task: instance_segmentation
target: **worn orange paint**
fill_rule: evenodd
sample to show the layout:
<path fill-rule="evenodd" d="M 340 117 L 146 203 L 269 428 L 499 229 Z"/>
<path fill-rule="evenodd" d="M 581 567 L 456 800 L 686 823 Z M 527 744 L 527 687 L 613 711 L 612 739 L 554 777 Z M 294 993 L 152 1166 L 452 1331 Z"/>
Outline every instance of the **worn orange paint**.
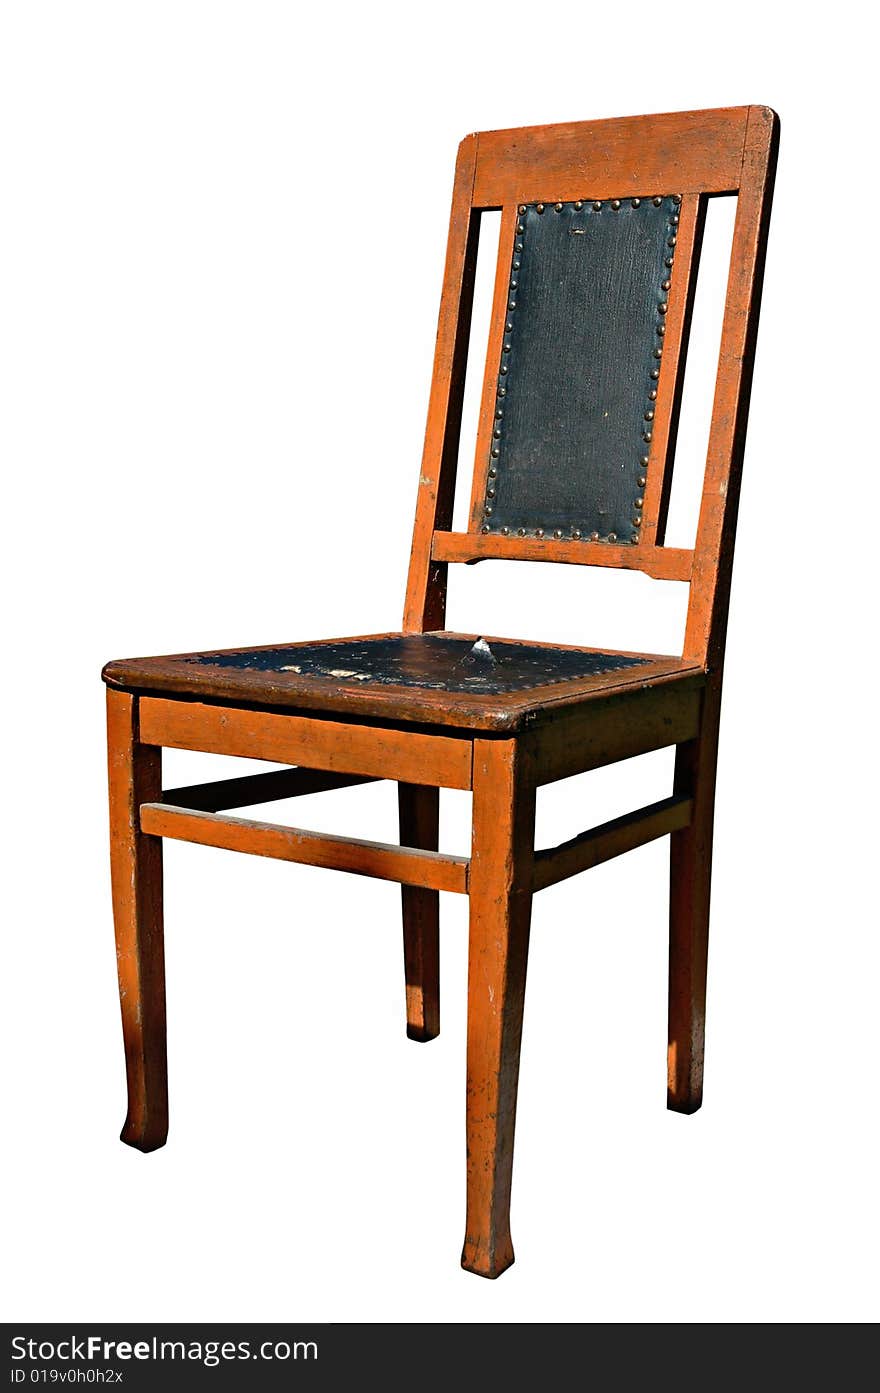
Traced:
<path fill-rule="evenodd" d="M 128 1109 L 121 1140 L 145 1152 L 163 1146 L 168 1130 L 162 877 L 162 845 L 160 840 L 141 833 L 138 814 L 140 803 L 161 796 L 161 750 L 139 743 L 137 727 L 137 697 L 107 689 L 107 717 L 111 875 L 118 975 L 128 1090 Z"/>
<path fill-rule="evenodd" d="M 494 1279 L 514 1261 L 509 1215 L 515 1119 L 532 894 L 535 805 L 534 762 L 521 741 L 476 740 L 474 752 L 474 816 L 469 894 L 470 898 L 467 1053 L 467 1214 L 462 1266 L 480 1275 Z"/>
<path fill-rule="evenodd" d="M 396 731 L 259 711 L 247 711 L 147 697 L 141 699 L 141 728 L 143 740 L 157 745 L 284 762 L 311 767 L 430 783 L 463 790 L 470 788 L 471 750 L 467 739 L 446 735 L 430 735 L 406 730 Z"/>
<path fill-rule="evenodd" d="M 674 549 L 657 544 L 663 542 L 672 478 L 672 461 L 684 380 L 684 367 L 705 216 L 705 199 L 695 194 L 683 195 L 679 211 L 674 262 L 668 277 L 666 332 L 656 388 L 655 414 L 652 427 L 652 439 L 647 449 L 646 481 L 642 511 L 641 546 L 637 549 L 662 558 L 675 555 Z M 693 553 L 688 552 L 687 580 L 691 580 Z"/>
<path fill-rule="evenodd" d="M 641 571 L 654 578 L 681 581 L 690 581 L 693 556 L 691 550 L 644 545 L 621 545 L 583 541 L 510 537 L 494 534 L 436 532 L 433 543 L 433 557 L 444 562 L 475 562 L 487 559 L 499 559 L 613 567 Z"/>
<path fill-rule="evenodd" d="M 407 885 L 465 893 L 467 888 L 467 859 L 369 841 L 313 832 L 308 830 L 166 805 L 160 802 L 146 802 L 140 805 L 140 825 L 142 830 L 156 837 L 168 837 L 216 847 L 400 882 Z"/>
<path fill-rule="evenodd" d="M 407 1029 L 409 1038 L 424 1042 L 437 1037 L 440 1027 L 439 936 L 439 896 L 435 890 L 406 886 L 402 888 L 402 906 Z M 437 850 L 439 842 L 439 790 L 411 784 L 398 783 L 400 841 L 403 846 Z"/>
<path fill-rule="evenodd" d="M 756 106 L 484 133 L 463 140 L 457 162 L 438 333 L 402 631 L 437 632 L 445 623 L 447 564 L 501 558 L 619 566 L 691 584 L 683 655 L 652 655 L 638 668 L 506 695 L 482 696 L 386 686 L 366 692 L 356 686 L 248 671 L 205 677 L 184 655 L 113 663 L 107 666 L 112 880 L 129 1098 L 123 1140 L 147 1150 L 162 1144 L 167 1130 L 160 834 L 402 880 L 408 1032 L 421 1040 L 439 1030 L 437 890 L 467 890 L 470 897 L 467 1072 L 467 1213 L 463 1265 L 493 1278 L 514 1261 L 508 1212 L 532 891 L 660 835 L 671 834 L 668 1106 L 691 1113 L 701 1102 L 713 814 L 721 685 L 736 517 L 778 135 L 778 117 Z M 631 194 L 681 193 L 682 203 L 641 537 L 632 548 L 450 532 L 480 215 L 485 208 L 501 208 L 508 231 L 516 203 Z M 254 757 L 351 776 L 394 778 L 400 785 L 401 848 L 184 811 L 161 803 L 161 745 Z M 669 469 L 705 197 L 716 192 L 739 194 L 701 512 L 694 552 L 663 547 Z M 538 854 L 533 850 L 536 787 L 673 743 L 677 748 L 673 797 Z M 471 862 L 437 853 L 437 786 L 474 790 Z M 218 792 L 192 791 L 203 807 L 239 806 L 247 791 L 235 781 Z M 494 365 L 503 303 L 497 284 L 487 361 Z M 484 390 L 479 439 L 485 444 L 492 397 Z M 305 779 L 271 781 L 269 791 L 312 786 Z M 508 249 L 502 236 L 499 270 L 506 277 Z"/>

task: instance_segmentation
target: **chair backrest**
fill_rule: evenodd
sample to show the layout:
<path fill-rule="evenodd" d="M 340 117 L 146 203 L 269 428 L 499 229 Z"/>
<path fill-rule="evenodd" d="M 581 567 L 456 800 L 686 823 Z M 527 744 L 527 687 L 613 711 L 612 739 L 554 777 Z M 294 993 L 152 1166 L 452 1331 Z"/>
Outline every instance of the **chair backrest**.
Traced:
<path fill-rule="evenodd" d="M 765 106 L 744 107 L 489 132 L 466 136 L 459 150 L 403 629 L 415 633 L 444 627 L 448 563 L 501 558 L 624 567 L 691 584 L 683 655 L 719 668 L 723 657 L 737 507 L 779 127 L 778 117 Z M 692 551 L 663 545 L 689 332 L 708 196 L 736 193 L 738 199 L 697 541 Z M 481 213 L 501 209 L 499 250 L 479 422 L 468 532 L 450 532 Z"/>

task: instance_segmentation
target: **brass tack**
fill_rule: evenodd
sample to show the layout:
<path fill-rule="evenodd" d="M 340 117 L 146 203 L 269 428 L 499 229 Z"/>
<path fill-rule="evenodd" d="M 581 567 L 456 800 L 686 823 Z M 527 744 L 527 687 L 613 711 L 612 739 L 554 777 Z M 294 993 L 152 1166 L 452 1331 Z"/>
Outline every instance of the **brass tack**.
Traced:
<path fill-rule="evenodd" d="M 654 411 L 649 409 L 644 414 L 644 419 L 647 421 L 651 421 L 654 417 Z"/>
<path fill-rule="evenodd" d="M 654 206 L 657 207 L 661 206 L 662 200 L 661 196 L 654 196 L 652 201 Z"/>
<path fill-rule="evenodd" d="M 498 396 L 502 397 L 506 397 L 506 388 L 501 385 L 498 389 Z"/>
<path fill-rule="evenodd" d="M 661 283 L 661 288 L 665 291 L 669 291 L 671 284 L 671 280 L 668 278 Z"/>
<path fill-rule="evenodd" d="M 656 328 L 657 334 L 661 336 L 665 335 L 665 323 L 659 323 Z"/>
<path fill-rule="evenodd" d="M 518 254 L 522 252 L 524 248 L 524 244 L 520 242 L 515 244 L 515 250 Z"/>
<path fill-rule="evenodd" d="M 573 539 L 578 540 L 581 538 L 581 533 L 579 529 L 574 529 L 572 533 Z"/>
<path fill-rule="evenodd" d="M 677 241 L 677 237 L 673 234 L 667 241 L 667 246 L 671 248 L 675 247 Z"/>
<path fill-rule="evenodd" d="M 652 379 L 657 380 L 659 377 L 659 368 L 654 367 L 651 371 L 650 375 Z"/>
<path fill-rule="evenodd" d="M 557 202 L 554 206 L 554 210 L 558 213 L 562 211 L 563 206 L 561 202 Z"/>
<path fill-rule="evenodd" d="M 657 397 L 657 390 L 652 388 L 649 392 L 649 400 L 655 401 Z"/>
<path fill-rule="evenodd" d="M 518 222 L 516 230 L 518 234 L 522 234 L 524 231 L 524 224 Z"/>
<path fill-rule="evenodd" d="M 581 210 L 583 206 L 583 202 L 579 200 L 575 202 L 574 206 L 577 211 Z"/>
<path fill-rule="evenodd" d="M 501 432 L 499 428 L 496 428 L 493 432 L 494 439 L 500 438 Z"/>
<path fill-rule="evenodd" d="M 539 214 L 543 214 L 544 210 L 544 206 L 541 202 L 536 205 L 536 212 Z"/>
<path fill-rule="evenodd" d="M 516 307 L 516 300 L 512 300 L 508 304 L 508 308 L 513 311 Z"/>
<path fill-rule="evenodd" d="M 601 210 L 602 206 L 601 201 L 597 200 L 593 202 L 592 206 L 595 211 Z"/>
<path fill-rule="evenodd" d="M 671 197 L 673 201 L 676 205 L 680 205 L 682 200 L 682 196 L 680 194 L 676 194 Z"/>
<path fill-rule="evenodd" d="M 510 282 L 510 286 L 511 290 L 516 290 L 518 283 L 516 279 L 512 278 Z"/>
<path fill-rule="evenodd" d="M 562 531 L 558 529 L 554 531 L 554 536 L 557 540 L 562 538 Z"/>
<path fill-rule="evenodd" d="M 543 538 L 544 534 L 544 530 L 541 528 L 537 528 L 535 534 L 536 538 Z"/>
<path fill-rule="evenodd" d="M 494 479 L 497 475 L 497 471 L 495 467 L 490 467 L 488 474 L 490 479 Z"/>
<path fill-rule="evenodd" d="M 668 302 L 663 301 L 658 304 L 658 309 L 661 314 L 666 314 L 668 310 Z"/>
<path fill-rule="evenodd" d="M 652 431 L 648 430 L 643 433 L 643 439 L 646 443 L 650 443 L 652 439 Z"/>
<path fill-rule="evenodd" d="M 513 328 L 513 322 L 509 320 L 506 323 L 505 328 L 506 332 L 511 332 Z"/>
<path fill-rule="evenodd" d="M 640 488 L 644 488 L 646 484 L 646 479 L 644 476 L 640 476 L 637 480 L 637 483 Z"/>
<path fill-rule="evenodd" d="M 662 348 L 658 346 L 653 351 L 653 356 L 656 358 L 660 358 L 662 355 Z"/>
<path fill-rule="evenodd" d="M 641 509 L 644 505 L 644 501 L 643 497 L 638 497 L 635 501 L 635 505 L 636 509 Z"/>
<path fill-rule="evenodd" d="M 611 208 L 616 211 L 620 209 L 621 203 L 619 199 L 613 199 L 611 202 Z"/>
<path fill-rule="evenodd" d="M 526 214 L 526 205 L 520 204 L 518 208 L 518 214 Z"/>
<path fill-rule="evenodd" d="M 671 226 L 677 227 L 679 223 L 679 215 L 673 215 L 670 220 Z"/>
<path fill-rule="evenodd" d="M 502 419 L 503 415 L 503 411 L 499 408 L 495 414 L 497 419 Z"/>
<path fill-rule="evenodd" d="M 508 340 L 503 342 L 503 350 L 506 354 L 511 351 L 511 342 Z"/>
<path fill-rule="evenodd" d="M 498 446 L 493 447 L 491 453 L 493 458 L 497 458 L 500 454 L 500 450 Z"/>
<path fill-rule="evenodd" d="M 500 368 L 501 374 L 507 374 L 508 370 L 508 365 L 502 364 Z"/>
<path fill-rule="evenodd" d="M 595 542 L 599 540 L 599 533 L 596 531 L 594 531 L 589 534 L 589 541 Z"/>
<path fill-rule="evenodd" d="M 612 532 L 608 534 L 607 540 L 609 543 L 613 543 L 617 541 L 617 535 Z"/>
<path fill-rule="evenodd" d="M 641 199 L 637 197 L 631 200 L 631 206 L 634 208 L 638 208 L 641 203 Z"/>
<path fill-rule="evenodd" d="M 636 530 L 630 538 L 631 544 L 638 544 L 640 538 L 640 534 Z"/>
<path fill-rule="evenodd" d="M 491 531 L 488 525 L 484 525 L 481 529 L 482 534 L 487 534 Z"/>
<path fill-rule="evenodd" d="M 502 535 L 506 536 L 509 535 L 509 528 L 505 526 L 501 528 Z"/>
<path fill-rule="evenodd" d="M 525 528 L 521 528 L 517 530 L 520 537 L 525 536 Z"/>
<path fill-rule="evenodd" d="M 649 461 L 649 455 L 644 455 L 640 457 L 640 463 L 642 467 L 647 468 Z"/>
<path fill-rule="evenodd" d="M 491 504 L 487 502 L 484 506 L 484 512 L 487 516 L 492 514 L 493 509 Z"/>
<path fill-rule="evenodd" d="M 514 260 L 513 265 L 513 270 L 519 270 L 521 266 L 521 262 L 518 260 Z"/>
<path fill-rule="evenodd" d="M 665 258 L 664 263 L 667 268 L 671 268 L 673 264 L 673 259 L 670 255 L 670 257 Z"/>
<path fill-rule="evenodd" d="M 632 521 L 634 526 L 637 526 L 641 524 L 642 518 L 641 514 L 638 513 L 634 515 Z"/>

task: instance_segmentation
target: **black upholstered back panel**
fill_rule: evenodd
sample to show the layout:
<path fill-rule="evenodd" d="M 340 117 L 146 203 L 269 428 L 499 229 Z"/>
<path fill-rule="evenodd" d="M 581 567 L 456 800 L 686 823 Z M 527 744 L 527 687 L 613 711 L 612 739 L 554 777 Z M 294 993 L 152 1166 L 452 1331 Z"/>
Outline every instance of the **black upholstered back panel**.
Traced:
<path fill-rule="evenodd" d="M 479 526 L 484 533 L 637 542 L 663 341 L 666 298 L 678 218 L 678 195 L 637 199 L 522 206 L 516 227 L 490 459 Z"/>

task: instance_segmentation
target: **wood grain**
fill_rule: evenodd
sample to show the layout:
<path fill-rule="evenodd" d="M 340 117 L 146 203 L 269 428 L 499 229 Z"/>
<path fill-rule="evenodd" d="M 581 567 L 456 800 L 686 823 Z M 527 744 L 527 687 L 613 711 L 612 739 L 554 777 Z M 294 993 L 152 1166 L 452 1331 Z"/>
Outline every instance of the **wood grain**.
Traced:
<path fill-rule="evenodd" d="M 653 578 L 683 581 L 690 581 L 693 553 L 689 550 L 638 545 L 621 545 L 602 543 L 467 533 L 439 532 L 434 535 L 433 554 L 437 560 L 460 562 L 476 562 L 488 559 L 499 559 L 613 567 L 642 571 Z"/>
<path fill-rule="evenodd" d="M 293 862 L 349 872 L 431 889 L 466 893 L 468 860 L 463 858 L 312 831 L 168 806 L 160 802 L 141 804 L 140 823 L 142 831 L 156 837 L 166 837 Z"/>
<path fill-rule="evenodd" d="M 690 799 L 692 810 L 690 824 L 673 834 L 670 844 L 669 969 L 667 1073 L 667 1108 L 690 1115 L 702 1105 L 710 903 L 720 690 L 712 687 L 707 693 L 707 706 L 699 738 L 678 746 L 674 782 L 675 795 Z"/>
<path fill-rule="evenodd" d="M 706 215 L 706 199 L 694 194 L 686 194 L 680 205 L 674 261 L 668 276 L 666 331 L 658 381 L 651 443 L 647 453 L 648 461 L 641 533 L 643 542 L 648 549 L 663 543 L 671 489 L 678 428 L 684 385 L 684 374 Z M 693 552 L 689 556 L 688 580 L 692 572 Z"/>
<path fill-rule="evenodd" d="M 436 1038 L 440 1029 L 439 933 L 439 895 L 431 889 L 404 886 L 402 890 L 402 907 L 407 1033 L 408 1038 L 421 1042 Z M 398 787 L 400 839 L 402 845 L 436 851 L 439 843 L 439 789 L 402 783 Z"/>
<path fill-rule="evenodd" d="M 739 184 L 748 106 L 479 132 L 473 198 L 475 207 L 496 209 L 509 202 L 562 201 L 639 195 L 732 190 Z"/>
<path fill-rule="evenodd" d="M 751 107 L 738 198 L 705 475 L 695 548 L 693 577 L 684 642 L 684 656 L 696 658 L 710 670 L 721 667 L 725 645 L 736 526 L 760 306 L 779 139 L 779 118 L 767 107 Z"/>
<path fill-rule="evenodd" d="M 232 667 L 210 669 L 193 663 L 187 654 L 113 662 L 105 668 L 106 681 L 120 689 L 133 689 L 143 694 L 168 693 L 206 703 L 281 709 L 300 720 L 311 712 L 318 720 L 326 713 L 343 718 L 348 723 L 382 722 L 416 726 L 421 733 L 444 726 L 449 734 L 483 731 L 510 732 L 535 725 L 565 702 L 581 703 L 636 683 L 642 685 L 676 681 L 699 668 L 699 663 L 662 655 L 626 653 L 646 660 L 642 665 L 625 671 L 605 672 L 521 691 L 494 695 L 449 692 L 442 689 L 364 683 Z M 473 641 L 481 635 L 440 631 L 445 637 Z M 488 642 L 504 641 L 503 636 L 484 634 Z"/>
<path fill-rule="evenodd" d="M 141 730 L 144 740 L 155 745 L 275 761 L 409 782 L 435 783 L 447 787 L 465 789 L 470 787 L 472 750 L 468 739 L 376 728 L 256 711 L 249 711 L 157 698 L 141 698 Z"/>
<path fill-rule="evenodd" d="M 159 796 L 161 785 L 161 751 L 139 741 L 137 698 L 108 689 L 106 696 L 108 752 L 111 876 L 117 964 L 127 1079 L 128 1109 L 120 1139 L 129 1145 L 147 1153 L 164 1145 L 168 1130 L 168 1109 L 163 912 L 162 842 L 142 832 L 137 818 L 140 802 Z"/>
<path fill-rule="evenodd" d="M 690 795 L 694 803 L 692 823 L 671 839 L 669 977 L 668 1108 L 693 1114 L 702 1104 L 709 923 L 717 755 L 723 673 L 736 526 L 765 259 L 779 139 L 779 118 L 767 107 L 751 107 L 749 111 L 712 416 L 705 480 L 696 540 L 694 570 L 683 651 L 706 666 L 707 680 L 704 714 L 698 739 L 681 747 L 676 761 L 675 792 Z"/>
<path fill-rule="evenodd" d="M 470 901 L 467 1066 L 467 1214 L 462 1266 L 480 1276 L 495 1278 L 514 1262 L 509 1216 L 517 1093 L 532 893 L 535 799 L 534 768 L 520 740 L 478 740 L 475 745 L 473 842 L 469 885 Z"/>
<path fill-rule="evenodd" d="M 429 1040 L 439 1030 L 439 889 L 470 893 L 467 1053 L 467 1221 L 462 1263 L 471 1271 L 494 1278 L 514 1261 L 508 1217 L 532 892 L 666 833 L 671 834 L 670 879 L 668 1106 L 692 1113 L 702 1100 L 709 909 L 720 700 L 737 510 L 779 128 L 769 108 L 753 106 L 481 133 L 463 140 L 457 161 L 435 357 L 403 624 L 404 633 L 440 632 L 445 622 L 447 566 L 493 558 L 614 566 L 691 584 L 683 656 L 646 654 L 640 666 L 514 693 L 486 696 L 378 684 L 372 689 L 290 673 L 206 669 L 190 653 L 107 665 L 112 881 L 129 1103 L 123 1140 L 146 1151 L 163 1144 L 167 1129 L 161 837 L 168 836 L 402 883 L 408 1033 Z M 473 497 L 481 496 L 510 253 L 516 204 L 650 195 L 682 195 L 640 539 L 634 546 L 451 532 L 480 215 L 487 208 L 504 210 L 480 423 Z M 702 501 L 694 552 L 663 546 L 671 467 L 706 197 L 736 191 L 738 202 Z M 549 782 L 674 744 L 677 748 L 673 796 L 534 853 L 535 789 Z M 402 846 L 395 846 L 218 815 L 218 810 L 376 778 L 398 781 Z M 256 758 L 296 767 L 172 791 L 161 801 L 161 746 Z M 474 789 L 471 860 L 438 853 L 438 789 Z"/>
<path fill-rule="evenodd" d="M 533 887 L 536 892 L 688 825 L 691 817 L 692 803 L 687 796 L 672 796 L 593 828 L 558 846 L 535 852 Z"/>
<path fill-rule="evenodd" d="M 471 207 L 476 151 L 476 136 L 467 136 L 460 144 L 457 160 L 433 370 L 403 620 L 404 632 L 419 632 L 441 628 L 445 622 L 447 567 L 431 559 L 431 540 L 435 529 L 451 527 L 479 238 L 479 214 Z"/>
<path fill-rule="evenodd" d="M 697 674 L 688 686 L 683 683 L 654 690 L 634 688 L 606 701 L 597 702 L 588 708 L 567 708 L 553 724 L 544 724 L 522 739 L 529 744 L 535 762 L 537 783 L 542 785 L 694 738 L 700 728 L 703 682 L 702 674 Z"/>

